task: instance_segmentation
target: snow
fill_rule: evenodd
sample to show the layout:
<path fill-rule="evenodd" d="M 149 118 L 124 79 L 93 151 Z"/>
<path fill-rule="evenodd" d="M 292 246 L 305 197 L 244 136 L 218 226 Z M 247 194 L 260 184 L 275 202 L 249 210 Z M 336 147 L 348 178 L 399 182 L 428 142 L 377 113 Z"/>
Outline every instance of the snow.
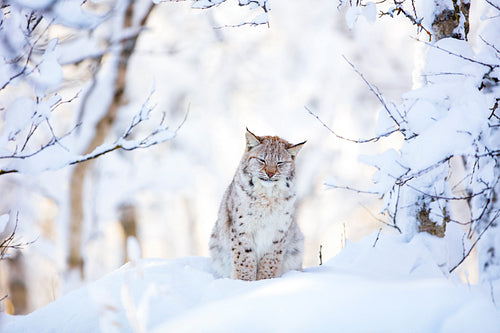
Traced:
<path fill-rule="evenodd" d="M 0 55 L 7 60 L 11 60 L 17 57 L 25 42 L 25 38 L 22 31 L 20 27 L 23 23 L 20 17 L 16 15 L 13 15 L 6 18 L 2 12 L 0 17 L 2 20 L 2 26 L 3 30 L 10 32 L 4 35 L 6 39 L 3 43 L 0 44 Z"/>
<path fill-rule="evenodd" d="M 360 150 L 334 138 L 303 111 L 303 105 L 311 105 L 323 120 L 349 137 L 370 137 L 372 110 L 380 105 L 339 56 L 344 54 L 385 93 L 399 97 L 406 84 L 412 49 L 399 41 L 407 35 L 389 21 L 384 29 L 369 23 L 375 20 L 378 2 L 347 10 L 352 31 L 348 31 L 338 21 L 337 3 L 323 1 L 313 6 L 304 2 L 273 2 L 272 29 L 211 29 L 230 21 L 264 23 L 269 19 L 266 12 L 247 21 L 233 16 L 233 7 L 219 6 L 211 11 L 182 12 L 182 4 L 165 4 L 156 8 L 131 62 L 127 95 L 129 105 L 123 107 L 111 136 L 93 155 L 119 145 L 126 149 L 168 140 L 176 134 L 162 126 L 144 140 L 141 132 L 116 141 L 146 96 L 155 75 L 158 82 L 159 108 L 170 125 L 192 104 L 190 118 L 177 141 L 165 146 L 132 154 L 113 153 L 95 164 L 85 195 L 86 227 L 93 234 L 86 233 L 86 272 L 89 281 L 118 266 L 123 250 L 115 215 L 121 202 L 138 203 L 139 239 L 128 238 L 127 251 L 132 263 L 109 278 L 80 290 L 84 302 L 70 295 L 39 311 L 49 317 L 41 328 L 53 326 L 55 308 L 68 307 L 59 313 L 75 318 L 67 326 L 117 332 L 122 324 L 136 331 L 187 329 L 195 317 L 194 328 L 221 331 L 230 329 L 209 319 L 223 311 L 234 315 L 229 324 L 244 323 L 249 331 L 257 331 L 263 325 L 279 330 L 318 329 L 361 330 L 408 331 L 405 321 L 422 331 L 457 331 L 457 327 L 479 328 L 478 319 L 488 322 L 491 303 L 480 287 L 474 287 L 468 307 L 461 298 L 456 305 L 434 300 L 432 293 L 447 299 L 447 288 L 467 299 L 467 286 L 442 275 L 444 260 L 436 257 L 438 244 L 419 237 L 404 245 L 400 240 L 374 234 L 361 245 L 349 244 L 342 254 L 323 267 L 287 275 L 283 279 L 246 284 L 236 281 L 214 279 L 207 258 L 183 258 L 172 261 L 140 261 L 141 256 L 174 256 L 204 253 L 218 201 L 239 156 L 243 130 L 246 124 L 260 132 L 309 142 L 299 161 L 302 203 L 300 218 L 308 244 L 308 252 L 316 254 L 319 243 L 333 253 L 341 233 L 335 231 L 347 222 L 349 234 L 366 234 L 375 227 L 366 227 L 373 218 L 354 219 L 359 199 L 340 191 L 322 191 L 326 170 L 335 176 L 325 182 L 332 188 L 339 184 L 357 185 L 364 177 L 355 161 Z M 53 39 L 28 68 L 31 77 L 39 74 L 37 95 L 47 97 L 35 103 L 29 99 L 10 103 L 10 91 L 5 92 L 1 146 L 7 156 L 15 144 L 20 148 L 33 122 L 51 136 L 46 124 L 54 103 L 49 97 L 54 89 L 61 90 L 61 66 L 108 53 L 96 78 L 95 92 L 88 96 L 87 112 L 81 112 L 82 128 L 76 139 L 59 142 L 31 159 L 17 159 L 11 166 L 38 179 L 34 182 L 19 181 L 25 188 L 5 197 L 32 209 L 29 214 L 22 208 L 22 229 L 39 231 L 42 219 L 58 225 L 53 246 L 44 237 L 25 254 L 45 253 L 43 266 L 30 258 L 31 308 L 57 296 L 67 288 L 57 274 L 50 275 L 49 292 L 37 288 L 47 273 L 64 271 L 67 186 L 65 170 L 50 177 L 40 171 L 57 169 L 82 156 L 67 151 L 83 152 L 96 124 L 109 105 L 118 56 L 116 45 L 108 45 L 138 32 L 135 28 L 110 32 L 108 28 L 71 40 Z M 414 175 L 451 154 L 469 153 L 474 139 L 483 132 L 481 117 L 488 117 L 488 106 L 475 91 L 485 68 L 435 48 L 429 48 L 424 74 L 426 82 L 435 84 L 405 95 L 402 109 L 410 134 L 419 134 L 401 149 L 392 147 L 377 157 L 361 158 L 379 169 L 374 176 L 376 192 L 389 194 L 383 198 L 397 205 L 393 182 L 411 168 Z M 18 14 L 4 21 L 13 34 L 6 37 L 13 49 L 0 45 L 1 58 L 5 63 L 26 47 Z M 72 0 L 56 8 L 66 26 L 92 25 L 81 9 L 73 10 L 80 1 Z M 441 39 L 436 45 L 473 59 L 474 51 L 465 43 Z M 47 194 L 57 207 L 57 220 L 46 217 L 36 204 Z M 396 127 L 383 108 L 376 132 L 382 135 Z M 8 322 L 38 330 L 29 324 L 41 315 L 36 312 L 27 317 L 6 317 Z M 65 110 L 56 110 L 50 124 L 60 128 L 70 117 Z M 290 326 L 273 326 L 271 305 L 286 311 L 276 316 Z M 268 1 L 239 0 L 250 9 L 268 8 Z M 436 192 L 448 194 L 446 185 L 427 176 Z M 0 85 L 17 72 L 5 67 L 0 76 Z M 481 162 L 481 169 L 494 180 L 494 165 Z M 431 204 L 431 216 L 439 219 L 440 201 Z M 27 6 L 42 6 L 50 1 L 22 0 Z M 208 7 L 225 1 L 198 1 L 194 5 Z M 76 118 L 83 97 L 70 104 Z M 81 98 L 91 87 L 91 82 L 70 89 L 81 89 Z M 237 314 L 234 309 L 249 304 L 249 313 Z M 417 317 L 434 318 L 432 322 L 414 323 Z M 389 104 L 390 112 L 402 123 L 393 103 Z M 400 202 L 400 211 L 411 204 L 411 198 Z M 39 140 L 33 137 L 28 148 L 38 147 Z M 465 244 L 450 253 L 462 255 Z M 360 313 L 371 319 L 358 324 Z M 372 309 L 374 300 L 380 301 L 381 308 Z M 307 263 L 316 262 L 316 256 L 308 255 Z M 404 297 L 416 301 L 409 308 Z M 246 323 L 260 316 L 266 320 Z M 107 237 L 95 235 L 112 230 Z M 369 147 L 370 155 L 380 149 Z M 421 2 L 431 9 L 431 1 Z M 497 59 L 492 51 L 489 62 Z M 436 291 L 441 283 L 445 292 Z M 81 80 L 77 72 L 70 77 Z M 302 309 L 301 301 L 311 307 Z"/>
<path fill-rule="evenodd" d="M 4 214 L 0 216 L 0 242 L 5 238 L 1 237 L 5 234 L 4 233 L 6 230 L 9 220 L 10 217 L 9 214 Z"/>
<path fill-rule="evenodd" d="M 136 237 L 132 236 L 129 236 L 126 241 L 127 245 L 127 252 L 129 259 L 133 262 L 140 260 L 141 256 L 141 252 L 140 245 Z"/>
<path fill-rule="evenodd" d="M 216 5 L 223 3 L 226 0 L 198 0 L 193 3 L 192 8 L 200 9 L 204 9 L 209 8 Z"/>
<path fill-rule="evenodd" d="M 60 23 L 68 26 L 82 28 L 91 28 L 95 26 L 98 22 L 98 18 L 87 12 L 83 9 L 81 0 L 67 0 L 65 1 L 58 1 L 55 6 L 54 10 L 56 19 L 56 23 Z"/>
<path fill-rule="evenodd" d="M 361 16 L 369 22 L 375 22 L 377 15 L 377 11 L 376 4 L 372 2 L 368 2 L 363 6 L 353 6 L 348 8 L 346 15 L 346 22 L 349 29 L 353 29 L 355 27 L 356 23 Z"/>
<path fill-rule="evenodd" d="M 265 24 L 265 23 L 269 22 L 269 17 L 267 12 L 260 14 L 255 17 L 252 21 L 252 23 L 257 25 L 261 24 Z"/>
<path fill-rule="evenodd" d="M 0 138 L 0 141 L 4 147 L 6 142 L 14 139 L 18 135 L 20 131 L 28 126 L 32 116 L 29 112 L 25 112 L 25 110 L 31 110 L 34 108 L 35 104 L 33 100 L 26 97 L 22 97 L 17 99 L 9 106 L 4 114 L 4 120 L 5 122 L 4 129 Z"/>
<path fill-rule="evenodd" d="M 37 78 L 36 87 L 36 93 L 38 97 L 43 98 L 47 89 L 55 88 L 61 83 L 63 78 L 63 74 L 61 66 L 58 61 L 59 54 L 58 45 L 58 39 L 52 39 L 47 46 L 41 62 L 38 67 L 38 71 L 39 75 Z"/>
<path fill-rule="evenodd" d="M 187 257 L 170 260 L 156 259 L 145 259 L 129 263 L 99 280 L 66 295 L 43 308 L 25 316 L 12 316 L 0 314 L 2 332 L 146 332 L 334 332 L 473 332 L 500 332 L 500 310 L 495 308 L 489 291 L 477 285 L 468 285 L 460 282 L 455 275 L 444 276 L 423 241 L 416 236 L 411 242 L 404 242 L 400 236 L 388 236 L 375 233 L 356 243 L 348 242 L 342 252 L 322 266 L 305 268 L 303 272 L 288 272 L 282 278 L 250 282 L 215 278 L 209 257 Z"/>

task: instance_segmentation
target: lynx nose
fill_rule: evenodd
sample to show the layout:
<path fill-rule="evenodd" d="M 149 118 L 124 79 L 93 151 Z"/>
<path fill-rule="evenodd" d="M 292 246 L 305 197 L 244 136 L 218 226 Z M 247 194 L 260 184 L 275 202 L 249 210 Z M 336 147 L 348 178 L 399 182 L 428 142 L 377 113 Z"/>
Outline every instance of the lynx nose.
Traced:
<path fill-rule="evenodd" d="M 267 174 L 269 178 L 271 178 L 277 173 L 273 170 L 266 170 L 266 174 Z"/>

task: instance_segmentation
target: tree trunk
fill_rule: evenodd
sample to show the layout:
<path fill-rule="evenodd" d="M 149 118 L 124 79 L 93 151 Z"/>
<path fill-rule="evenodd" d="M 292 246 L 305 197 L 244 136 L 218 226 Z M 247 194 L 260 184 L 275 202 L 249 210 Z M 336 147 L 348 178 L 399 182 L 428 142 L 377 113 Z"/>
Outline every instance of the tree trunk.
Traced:
<path fill-rule="evenodd" d="M 120 223 L 124 232 L 123 247 L 124 259 L 124 263 L 129 261 L 133 258 L 129 258 L 127 247 L 127 241 L 129 237 L 133 237 L 137 239 L 137 216 L 136 207 L 132 204 L 123 204 L 119 207 Z"/>
<path fill-rule="evenodd" d="M 440 8 L 439 3 L 435 3 L 439 13 L 435 16 L 432 25 L 433 34 L 437 42 L 440 39 L 449 37 L 462 40 L 467 40 L 467 36 L 469 31 L 469 14 L 470 4 L 469 0 L 452 0 L 453 4 L 453 8 Z"/>
<path fill-rule="evenodd" d="M 10 314 L 23 315 L 28 313 L 28 297 L 26 281 L 26 270 L 24 257 L 20 251 L 16 251 L 12 257 L 7 259 L 9 271 L 9 296 L 6 301 L 8 305 L 6 310 Z"/>
<path fill-rule="evenodd" d="M 83 197 L 85 178 L 92 161 L 87 161 L 76 165 L 73 170 L 70 181 L 70 238 L 68 263 L 68 269 L 71 270 L 75 269 L 79 271 L 82 278 L 84 277 L 82 247 L 82 226 L 84 218 L 83 203 Z M 111 129 L 121 106 L 125 104 L 124 94 L 126 86 L 126 79 L 128 66 L 130 58 L 134 51 L 139 34 L 123 41 L 116 69 L 117 75 L 114 84 L 114 94 L 112 102 L 104 116 L 100 120 L 96 126 L 95 133 L 84 154 L 90 153 L 99 146 L 103 144 Z M 129 0 L 124 16 L 123 30 L 133 26 L 134 7 L 135 1 Z M 141 20 L 140 25 L 144 26 L 155 4 L 151 4 Z"/>
<path fill-rule="evenodd" d="M 469 0 L 453 0 L 453 8 L 448 8 L 440 2 L 436 0 L 436 15 L 432 24 L 433 43 L 445 38 L 453 38 L 463 40 L 467 40 L 467 36 L 469 31 L 469 12 L 470 4 Z M 439 200 L 428 195 L 418 196 L 417 203 L 417 208 L 415 211 L 415 217 L 418 227 L 418 232 L 426 232 L 430 234 L 441 238 L 445 236 L 446 225 L 450 220 L 449 211 L 450 213 L 449 202 L 440 198 L 441 216 L 437 221 L 434 213 L 434 221 L 429 214 L 432 201 Z M 449 171 L 449 164 L 447 168 L 441 172 L 440 178 L 446 183 Z M 446 193 L 430 193 L 438 197 L 446 197 Z"/>

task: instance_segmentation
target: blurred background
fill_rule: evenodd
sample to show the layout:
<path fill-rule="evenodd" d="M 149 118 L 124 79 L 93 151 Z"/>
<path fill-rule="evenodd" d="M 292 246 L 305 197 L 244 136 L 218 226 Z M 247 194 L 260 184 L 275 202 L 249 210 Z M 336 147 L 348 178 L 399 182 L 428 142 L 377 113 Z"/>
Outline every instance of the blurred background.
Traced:
<path fill-rule="evenodd" d="M 125 95 L 127 103 L 119 110 L 115 128 L 122 128 L 153 91 L 151 98 L 156 110 L 166 115 L 165 121 L 173 130 L 187 117 L 173 140 L 144 150 L 114 152 L 97 159 L 92 165 L 84 181 L 82 253 L 85 261 L 83 282 L 92 281 L 126 263 L 125 240 L 127 236 L 136 236 L 143 257 L 171 258 L 195 255 L 207 256 L 209 235 L 215 221 L 221 197 L 232 178 L 244 150 L 246 126 L 257 135 L 277 135 L 293 143 L 308 140 L 297 159 L 298 222 L 306 238 L 305 267 L 318 265 L 320 245 L 324 262 L 339 252 L 347 240 L 355 241 L 383 227 L 377 218 L 381 205 L 376 197 L 339 189 L 329 190 L 324 184 L 327 179 L 335 179 L 336 185 L 370 189 L 372 169 L 358 162 L 358 155 L 381 152 L 394 142 L 381 141 L 375 144 L 358 144 L 338 139 L 307 111 L 306 106 L 339 134 L 354 139 L 372 137 L 380 104 L 371 91 L 344 59 L 343 54 L 388 99 L 397 101 L 403 93 L 411 89 L 416 43 L 415 32 L 407 21 L 385 18 L 371 24 L 360 16 L 353 31 L 347 28 L 344 9 L 338 9 L 338 2 L 326 0 L 275 1 L 271 3 L 269 26 L 223 27 L 256 15 L 230 1 L 210 10 L 193 10 L 188 3 L 160 3 L 154 7 L 138 40 L 127 71 Z M 5 175 L 0 178 L 0 214 L 19 212 L 18 240 L 32 243 L 0 263 L 0 290 L 9 292 L 17 314 L 28 313 L 47 304 L 79 284 L 70 283 L 66 267 L 68 241 L 70 168 L 35 175 Z M 62 94 L 68 97 L 75 95 L 92 74 L 92 63 L 64 67 L 65 85 Z M 60 110 L 60 123 L 76 112 L 83 101 L 77 99 Z M 14 297 L 16 287 L 23 291 Z"/>

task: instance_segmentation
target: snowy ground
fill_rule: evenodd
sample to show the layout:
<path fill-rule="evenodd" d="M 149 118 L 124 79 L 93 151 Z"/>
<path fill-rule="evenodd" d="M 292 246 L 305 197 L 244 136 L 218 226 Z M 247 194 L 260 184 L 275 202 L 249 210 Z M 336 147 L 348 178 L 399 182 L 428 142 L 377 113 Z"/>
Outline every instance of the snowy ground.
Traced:
<path fill-rule="evenodd" d="M 358 243 L 349 243 L 341 253 L 322 266 L 308 268 L 301 272 L 291 272 L 278 279 L 249 282 L 215 278 L 211 270 L 210 259 L 202 257 L 188 257 L 171 260 L 148 259 L 130 263 L 101 279 L 75 291 L 26 316 L 11 316 L 0 314 L 2 332 L 185 332 L 462 332 L 500 332 L 500 312 L 493 303 L 490 290 L 462 283 L 454 275 L 445 277 L 435 264 L 425 246 L 425 240 L 417 236 L 408 244 L 395 237 L 381 235 L 373 248 L 377 235 L 373 234 Z"/>

